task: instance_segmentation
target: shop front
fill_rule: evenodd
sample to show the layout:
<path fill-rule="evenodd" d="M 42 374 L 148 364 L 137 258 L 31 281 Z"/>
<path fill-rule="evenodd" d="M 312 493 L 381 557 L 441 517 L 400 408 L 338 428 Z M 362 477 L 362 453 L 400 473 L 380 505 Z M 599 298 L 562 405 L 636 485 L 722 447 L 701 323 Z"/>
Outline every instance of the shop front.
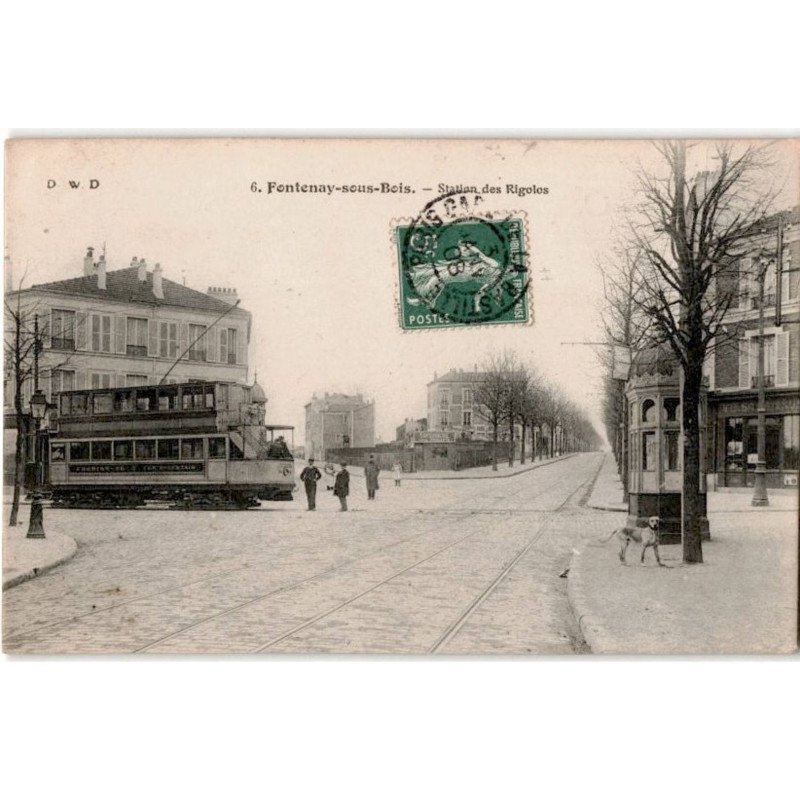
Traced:
<path fill-rule="evenodd" d="M 757 458 L 758 423 L 755 398 L 715 398 L 716 403 L 710 400 L 715 432 L 714 470 L 718 487 L 754 487 Z M 768 396 L 765 432 L 766 480 L 768 488 L 797 487 L 800 467 L 800 398 L 788 392 L 777 396 Z"/>

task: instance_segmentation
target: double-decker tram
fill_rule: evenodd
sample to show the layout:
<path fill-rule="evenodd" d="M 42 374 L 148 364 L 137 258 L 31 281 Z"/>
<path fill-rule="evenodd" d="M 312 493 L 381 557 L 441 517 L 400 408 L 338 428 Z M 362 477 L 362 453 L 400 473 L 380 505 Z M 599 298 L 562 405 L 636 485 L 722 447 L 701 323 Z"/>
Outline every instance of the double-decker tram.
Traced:
<path fill-rule="evenodd" d="M 257 506 L 261 500 L 291 500 L 295 484 L 291 426 L 265 424 L 266 399 L 261 387 L 219 382 L 194 382 L 190 383 L 60 392 L 49 432 L 48 487 L 55 507 L 108 508 L 136 508 L 149 502 L 166 503 L 173 508 L 242 509 Z"/>

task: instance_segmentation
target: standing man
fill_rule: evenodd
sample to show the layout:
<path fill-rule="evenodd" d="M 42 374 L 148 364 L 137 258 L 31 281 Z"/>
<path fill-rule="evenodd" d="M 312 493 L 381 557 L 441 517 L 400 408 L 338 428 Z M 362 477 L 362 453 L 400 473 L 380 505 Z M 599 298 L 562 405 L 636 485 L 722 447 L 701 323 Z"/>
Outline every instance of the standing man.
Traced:
<path fill-rule="evenodd" d="M 380 471 L 378 466 L 374 460 L 374 456 L 370 456 L 369 461 L 365 467 L 365 473 L 368 495 L 368 499 L 375 499 L 375 492 L 379 489 L 378 480 L 378 476 Z"/>
<path fill-rule="evenodd" d="M 340 471 L 336 476 L 333 492 L 340 499 L 341 511 L 347 511 L 347 497 L 349 493 L 349 473 L 346 468 L 346 464 L 342 462 Z"/>
<path fill-rule="evenodd" d="M 321 478 L 321 473 L 314 465 L 314 458 L 308 458 L 308 466 L 303 469 L 300 475 L 300 479 L 304 484 L 308 502 L 308 510 L 315 510 L 316 490 L 317 481 Z"/>

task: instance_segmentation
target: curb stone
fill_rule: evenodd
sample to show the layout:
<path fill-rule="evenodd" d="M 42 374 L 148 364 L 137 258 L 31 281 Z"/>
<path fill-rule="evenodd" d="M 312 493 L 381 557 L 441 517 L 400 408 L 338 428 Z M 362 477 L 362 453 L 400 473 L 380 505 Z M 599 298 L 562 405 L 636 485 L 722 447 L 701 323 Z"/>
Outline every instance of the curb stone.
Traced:
<path fill-rule="evenodd" d="M 62 534 L 60 535 L 67 541 L 67 551 L 60 556 L 50 562 L 39 567 L 35 567 L 7 578 L 3 578 L 2 591 L 5 591 L 46 573 L 72 559 L 76 553 L 78 548 L 77 544 L 73 538 Z"/>
<path fill-rule="evenodd" d="M 581 544 L 579 549 L 575 549 L 570 560 L 569 571 L 567 577 L 567 593 L 571 608 L 583 636 L 592 653 L 599 655 L 607 655 L 623 652 L 623 649 L 612 635 L 608 632 L 603 623 L 591 612 L 584 588 L 581 563 L 584 552 L 585 544 Z"/>
<path fill-rule="evenodd" d="M 463 475 L 427 477 L 410 477 L 414 473 L 404 474 L 402 480 L 407 481 L 463 480 L 505 479 L 514 477 L 551 464 L 576 456 L 578 453 L 569 453 L 563 455 L 527 466 L 512 473 L 503 474 L 477 475 Z"/>

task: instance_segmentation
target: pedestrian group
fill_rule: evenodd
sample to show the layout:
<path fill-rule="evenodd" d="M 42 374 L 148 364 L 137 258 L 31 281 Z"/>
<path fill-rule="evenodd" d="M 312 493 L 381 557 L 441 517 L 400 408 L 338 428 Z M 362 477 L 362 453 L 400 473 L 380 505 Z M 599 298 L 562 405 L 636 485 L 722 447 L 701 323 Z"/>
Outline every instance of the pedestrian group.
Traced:
<path fill-rule="evenodd" d="M 347 500 L 350 488 L 350 474 L 347 469 L 346 463 L 340 463 L 340 471 L 336 472 L 332 464 L 325 465 L 326 483 L 326 488 L 331 489 L 329 478 L 335 474 L 334 484 L 332 488 L 333 494 L 340 500 L 340 511 L 348 511 Z M 300 479 L 304 484 L 309 511 L 316 511 L 316 499 L 317 483 L 322 477 L 322 473 L 314 464 L 314 458 L 308 458 L 308 464 L 301 472 Z M 368 499 L 373 501 L 376 497 L 376 492 L 379 488 L 378 477 L 381 470 L 371 455 L 369 460 L 364 469 Z M 400 486 L 400 474 L 402 470 L 399 464 L 393 466 L 395 485 Z"/>

